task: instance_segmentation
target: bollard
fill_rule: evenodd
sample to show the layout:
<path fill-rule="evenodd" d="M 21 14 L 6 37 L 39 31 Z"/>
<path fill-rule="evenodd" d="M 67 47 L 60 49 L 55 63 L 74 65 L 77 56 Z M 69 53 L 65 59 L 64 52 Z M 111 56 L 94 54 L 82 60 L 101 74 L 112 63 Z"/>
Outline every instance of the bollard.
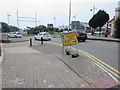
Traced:
<path fill-rule="evenodd" d="M 30 46 L 32 46 L 32 38 L 30 38 Z"/>
<path fill-rule="evenodd" d="M 41 44 L 43 44 L 43 37 L 41 37 Z"/>
<path fill-rule="evenodd" d="M 0 56 L 2 56 L 1 45 L 1 41 L 0 44 Z"/>

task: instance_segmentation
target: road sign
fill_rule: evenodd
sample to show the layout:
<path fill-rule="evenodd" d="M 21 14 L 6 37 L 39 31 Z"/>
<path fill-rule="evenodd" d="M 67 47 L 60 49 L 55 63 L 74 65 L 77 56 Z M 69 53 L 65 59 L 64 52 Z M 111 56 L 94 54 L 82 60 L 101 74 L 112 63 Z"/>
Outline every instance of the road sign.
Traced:
<path fill-rule="evenodd" d="M 73 45 L 78 43 L 78 39 L 77 38 L 76 33 L 72 32 L 70 33 L 61 34 L 61 38 L 62 40 L 63 46 L 68 46 Z"/>

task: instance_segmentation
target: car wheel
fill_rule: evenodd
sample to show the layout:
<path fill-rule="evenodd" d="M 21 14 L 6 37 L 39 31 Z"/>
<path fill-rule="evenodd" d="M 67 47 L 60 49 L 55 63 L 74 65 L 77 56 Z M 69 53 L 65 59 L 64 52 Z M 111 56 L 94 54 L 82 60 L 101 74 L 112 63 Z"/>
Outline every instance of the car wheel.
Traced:
<path fill-rule="evenodd" d="M 17 36 L 14 37 L 17 38 Z"/>
<path fill-rule="evenodd" d="M 51 39 L 48 40 L 51 41 Z"/>
<path fill-rule="evenodd" d="M 84 42 L 85 42 L 86 39 L 81 40 Z"/>
<path fill-rule="evenodd" d="M 36 36 L 35 39 L 36 40 L 37 40 Z"/>

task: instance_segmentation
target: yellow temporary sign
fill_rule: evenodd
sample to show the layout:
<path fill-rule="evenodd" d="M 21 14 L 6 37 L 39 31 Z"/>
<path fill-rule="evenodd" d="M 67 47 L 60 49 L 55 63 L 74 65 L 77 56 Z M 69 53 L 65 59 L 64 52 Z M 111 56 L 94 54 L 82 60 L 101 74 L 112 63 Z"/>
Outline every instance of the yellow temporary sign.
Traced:
<path fill-rule="evenodd" d="M 78 43 L 78 39 L 77 38 L 76 33 L 72 32 L 70 33 L 61 34 L 61 38 L 62 40 L 63 46 L 68 46 L 73 45 Z"/>

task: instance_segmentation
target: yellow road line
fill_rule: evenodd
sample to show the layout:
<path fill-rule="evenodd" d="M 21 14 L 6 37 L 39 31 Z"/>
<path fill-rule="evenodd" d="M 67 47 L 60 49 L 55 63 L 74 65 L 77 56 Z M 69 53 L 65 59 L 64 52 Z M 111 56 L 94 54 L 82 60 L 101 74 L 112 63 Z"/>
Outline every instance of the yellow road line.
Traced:
<path fill-rule="evenodd" d="M 120 79 L 120 76 L 109 69 L 97 61 L 93 58 L 86 54 L 83 55 L 85 55 L 92 59 L 93 60 L 105 69 L 112 73 L 114 75 L 118 78 Z"/>
<path fill-rule="evenodd" d="M 120 74 L 120 72 L 115 69 L 109 65 L 104 62 L 100 60 L 94 56 L 82 50 L 78 49 L 79 52 L 84 54 L 84 53 L 94 58 L 95 59 L 108 67 L 119 74 Z M 77 48 L 71 47 L 75 50 Z"/>
<path fill-rule="evenodd" d="M 120 74 L 120 72 L 115 69 L 109 65 L 104 62 L 100 60 L 94 56 L 84 51 L 80 50 L 78 51 L 85 53 L 90 56 L 94 58 L 95 59 L 108 67 L 119 74 Z"/>
<path fill-rule="evenodd" d="M 95 57 L 96 57 L 82 50 L 78 49 L 79 52 L 85 55 L 93 60 L 98 63 L 99 65 L 101 65 L 102 67 L 109 71 L 109 72 L 111 72 L 112 74 L 115 75 L 116 77 L 120 78 L 120 76 L 113 72 L 114 71 L 117 72 L 118 74 L 120 74 L 120 72 L 115 69 L 109 65 L 98 59 L 98 58 Z M 54 45 L 64 46 L 62 44 L 54 43 L 53 42 L 48 42 L 54 44 Z M 71 47 L 73 49 L 76 50 L 76 48 L 73 47 Z M 105 64 L 107 67 L 104 66 Z M 108 66 L 110 69 L 107 68 Z M 109 70 L 112 69 L 113 71 Z M 102 64 L 104 64 L 103 66 Z M 96 61 L 96 60 L 98 60 Z M 102 62 L 100 63 L 100 62 Z M 103 63 L 101 64 L 101 63 Z"/>

